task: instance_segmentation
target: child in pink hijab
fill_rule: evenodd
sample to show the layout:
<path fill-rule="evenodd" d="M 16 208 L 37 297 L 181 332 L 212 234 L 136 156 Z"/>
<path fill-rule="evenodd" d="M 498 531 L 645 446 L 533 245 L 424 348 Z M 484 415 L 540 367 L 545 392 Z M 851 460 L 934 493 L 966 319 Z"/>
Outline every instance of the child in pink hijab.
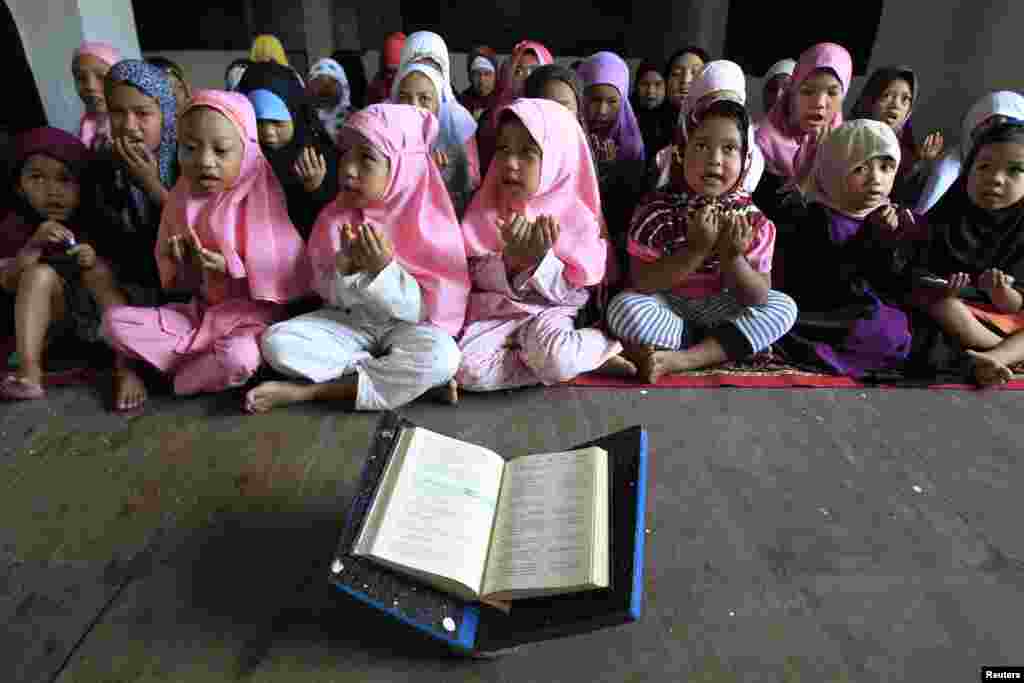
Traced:
<path fill-rule="evenodd" d="M 298 382 L 265 382 L 246 394 L 246 409 L 257 414 L 290 403 L 318 400 L 351 401 L 357 410 L 389 410 L 401 407 L 434 387 L 443 387 L 450 402 L 457 400 L 457 390 L 450 382 L 459 366 L 461 355 L 453 337 L 462 329 L 470 286 L 464 241 L 440 171 L 431 158 L 431 148 L 440 131 L 435 115 L 410 105 L 376 104 L 349 116 L 341 130 L 340 190 L 336 200 L 322 211 L 307 246 L 313 269 L 314 287 L 327 304 L 325 308 L 270 327 L 260 343 L 267 363 Z"/>
<path fill-rule="evenodd" d="M 106 145 L 111 140 L 109 119 L 104 92 L 104 80 L 111 67 L 121 60 L 120 52 L 109 43 L 86 41 L 74 52 L 71 68 L 75 81 L 76 90 L 85 107 L 85 112 L 81 118 L 79 136 L 85 145 L 91 149 L 97 149 Z"/>
<path fill-rule="evenodd" d="M 499 112 L 498 152 L 481 188 L 469 208 L 462 225 L 473 285 L 465 329 L 459 344 L 464 357 L 456 379 L 465 390 L 488 391 L 539 384 L 551 385 L 571 380 L 579 374 L 599 369 L 620 374 L 635 374 L 635 367 L 619 355 L 623 347 L 597 329 L 575 329 L 574 319 L 590 297 L 589 288 L 603 282 L 609 250 L 602 235 L 598 183 L 586 136 L 573 114 L 556 101 L 523 98 Z"/>
<path fill-rule="evenodd" d="M 757 128 L 755 139 L 764 156 L 766 164 L 766 181 L 755 199 L 770 216 L 775 217 L 780 203 L 779 192 L 793 190 L 807 178 L 813 165 L 815 151 L 821 138 L 843 123 L 843 101 L 852 80 L 852 58 L 846 49 L 836 43 L 821 43 L 811 47 L 801 55 L 789 82 L 764 121 Z"/>
<path fill-rule="evenodd" d="M 180 395 L 220 391 L 246 383 L 262 363 L 257 339 L 269 325 L 282 317 L 286 304 L 308 292 L 309 276 L 302 239 L 288 217 L 284 192 L 260 149 L 254 109 L 245 95 L 212 90 L 197 90 L 178 120 L 180 177 L 164 206 L 155 253 L 164 290 L 190 290 L 196 294 L 190 303 L 147 308 L 125 306 L 108 308 L 104 317 L 105 337 L 120 357 L 144 361 L 174 376 L 174 392 Z M 131 388 L 122 392 L 119 410 L 135 409 L 145 401 L 145 386 L 126 362 L 120 365 Z"/>

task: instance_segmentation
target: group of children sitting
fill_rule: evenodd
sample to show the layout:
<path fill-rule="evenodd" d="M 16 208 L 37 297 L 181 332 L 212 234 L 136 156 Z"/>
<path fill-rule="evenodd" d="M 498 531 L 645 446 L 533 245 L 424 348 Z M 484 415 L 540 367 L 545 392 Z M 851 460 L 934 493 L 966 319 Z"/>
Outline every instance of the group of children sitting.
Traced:
<path fill-rule="evenodd" d="M 615 53 L 598 52 L 573 70 L 558 66 L 542 44 L 524 41 L 501 66 L 483 50 L 473 53 L 473 92 L 453 93 L 448 49 L 439 35 L 420 31 L 403 40 L 387 102 L 352 107 L 343 86 L 344 72 L 334 59 L 314 64 L 308 83 L 278 60 L 249 63 L 227 90 L 191 90 L 174 65 L 121 59 L 108 45 L 85 42 L 72 59 L 72 72 L 86 109 L 78 135 L 43 127 L 19 135 L 14 160 L 15 203 L 0 227 L 0 277 L 6 328 L 16 336 L 18 368 L 0 381 L 0 398 L 43 399 L 43 357 L 48 344 L 61 335 L 106 344 L 113 352 L 113 407 L 137 411 L 146 401 L 145 365 L 171 377 L 176 395 L 216 392 L 247 384 L 265 364 L 283 379 L 261 382 L 245 393 L 244 408 L 255 414 L 300 401 L 339 400 L 362 410 L 394 409 L 428 393 L 454 404 L 460 392 L 558 384 L 591 371 L 655 382 L 665 375 L 741 360 L 774 347 L 789 359 L 866 380 L 883 371 L 941 367 L 936 340 L 946 340 L 951 366 L 985 386 L 1008 382 L 1024 354 L 1019 278 L 1024 276 L 1024 100 L 1014 92 L 991 94 L 968 112 L 961 148 L 941 158 L 941 136 L 916 144 L 908 123 L 919 86 L 909 68 L 880 69 L 869 81 L 850 122 L 841 113 L 853 70 L 849 52 L 837 44 L 816 45 L 766 79 L 772 105 L 757 121 L 746 107 L 746 82 L 740 66 L 690 48 L 674 56 L 664 72 L 642 65 L 632 94 L 629 67 Z"/>

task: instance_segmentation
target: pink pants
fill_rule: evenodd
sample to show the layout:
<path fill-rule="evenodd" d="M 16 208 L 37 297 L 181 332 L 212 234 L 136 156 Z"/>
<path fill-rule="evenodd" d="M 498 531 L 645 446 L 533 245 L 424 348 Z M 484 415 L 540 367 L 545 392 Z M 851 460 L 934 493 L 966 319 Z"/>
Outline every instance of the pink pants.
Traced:
<path fill-rule="evenodd" d="M 568 381 L 583 373 L 593 371 L 623 350 L 621 344 L 594 328 L 576 330 L 573 317 L 579 309 L 571 307 L 553 307 L 532 316 L 515 319 L 496 319 L 475 321 L 467 325 L 459 344 L 464 356 L 456 379 L 461 388 L 471 391 L 491 391 L 539 384 L 552 385 Z"/>
<path fill-rule="evenodd" d="M 230 301 L 204 310 L 195 302 L 188 304 L 173 304 L 157 308 L 117 306 L 108 309 L 103 318 L 103 331 L 106 339 L 115 351 L 127 357 L 144 361 L 174 376 L 174 392 L 179 395 L 221 391 L 244 384 L 262 364 L 258 338 L 275 318 L 276 305 L 252 301 Z"/>

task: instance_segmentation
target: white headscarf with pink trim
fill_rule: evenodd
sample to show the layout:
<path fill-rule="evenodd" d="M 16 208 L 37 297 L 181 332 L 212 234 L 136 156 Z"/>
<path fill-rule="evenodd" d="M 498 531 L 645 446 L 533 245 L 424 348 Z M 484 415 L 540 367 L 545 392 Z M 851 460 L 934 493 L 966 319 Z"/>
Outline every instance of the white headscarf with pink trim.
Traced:
<path fill-rule="evenodd" d="M 164 252 L 163 245 L 172 235 L 187 235 L 193 230 L 201 243 L 220 252 L 226 260 L 227 274 L 234 279 L 246 278 L 252 300 L 286 303 L 309 292 L 310 273 L 302 239 L 289 218 L 284 192 L 269 163 L 263 155 L 258 140 L 256 115 L 250 102 L 243 94 L 214 90 L 197 90 L 178 119 L 199 107 L 208 107 L 222 114 L 234 125 L 244 149 L 239 176 L 229 188 L 213 195 L 196 196 L 191 193 L 189 181 L 181 176 L 170 194 L 162 214 L 156 250 L 156 255 L 162 283 L 166 288 L 175 280 L 177 265 Z"/>
<path fill-rule="evenodd" d="M 503 115 L 508 111 L 520 120 L 540 147 L 542 152 L 540 183 L 537 192 L 522 205 L 505 202 L 500 189 L 502 171 L 497 160 L 491 165 L 483 184 L 468 209 L 462 225 L 468 255 L 472 257 L 501 251 L 501 243 L 497 221 L 517 211 L 531 221 L 542 215 L 553 216 L 561 229 L 553 249 L 555 254 L 565 265 L 565 278 L 575 287 L 594 286 L 604 279 L 608 248 L 601 234 L 601 210 L 597 177 L 587 139 L 576 117 L 559 103 L 547 100 L 522 98 L 498 111 L 499 126 Z"/>

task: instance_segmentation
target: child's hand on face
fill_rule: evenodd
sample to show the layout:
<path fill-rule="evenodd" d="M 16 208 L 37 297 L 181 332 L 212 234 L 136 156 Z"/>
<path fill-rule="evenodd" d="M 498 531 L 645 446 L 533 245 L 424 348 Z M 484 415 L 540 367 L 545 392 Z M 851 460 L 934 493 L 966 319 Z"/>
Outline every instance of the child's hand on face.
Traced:
<path fill-rule="evenodd" d="M 941 132 L 936 131 L 928 135 L 923 142 L 920 148 L 920 155 L 922 159 L 930 161 L 935 160 L 942 152 L 944 145 L 944 139 Z"/>
<path fill-rule="evenodd" d="M 720 229 L 717 243 L 721 260 L 726 261 L 734 259 L 747 253 L 753 240 L 754 229 L 747 216 L 736 213 L 729 213 L 722 216 L 720 222 Z"/>
<path fill-rule="evenodd" d="M 691 224 L 688 233 L 688 241 L 696 250 L 709 254 L 719 239 L 720 221 L 720 211 L 717 204 L 708 204 L 696 211 L 691 220 Z"/>
<path fill-rule="evenodd" d="M 73 243 L 74 239 L 73 233 L 66 227 L 57 221 L 51 220 L 45 220 L 37 229 L 29 242 L 40 245 L 47 243 L 57 244 L 64 243 Z"/>
<path fill-rule="evenodd" d="M 381 230 L 367 224 L 362 224 L 355 228 L 356 237 L 351 246 L 352 252 L 352 258 L 356 271 L 365 272 L 375 277 L 393 261 L 393 247 L 387 235 Z"/>
<path fill-rule="evenodd" d="M 320 188 L 326 175 L 326 162 L 323 156 L 312 147 L 305 147 L 294 164 L 293 170 L 302 181 L 304 189 L 311 193 Z"/>
<path fill-rule="evenodd" d="M 139 184 L 150 187 L 154 183 L 160 183 L 159 166 L 156 157 L 141 143 L 131 142 L 122 137 L 118 137 L 113 140 L 113 148 L 116 155 L 124 164 L 131 175 L 135 177 Z"/>
<path fill-rule="evenodd" d="M 960 272 L 953 274 L 948 278 L 949 284 L 946 290 L 947 296 L 955 298 L 959 296 L 961 290 L 971 285 L 971 278 L 969 274 Z"/>
<path fill-rule="evenodd" d="M 85 244 L 79 244 L 67 251 L 68 256 L 75 256 L 79 267 L 85 270 L 95 268 L 97 256 L 95 250 L 91 245 Z"/>
<path fill-rule="evenodd" d="M 441 150 L 436 150 L 432 153 L 432 157 L 440 169 L 446 169 L 450 162 L 450 159 L 448 155 L 445 151 Z"/>

